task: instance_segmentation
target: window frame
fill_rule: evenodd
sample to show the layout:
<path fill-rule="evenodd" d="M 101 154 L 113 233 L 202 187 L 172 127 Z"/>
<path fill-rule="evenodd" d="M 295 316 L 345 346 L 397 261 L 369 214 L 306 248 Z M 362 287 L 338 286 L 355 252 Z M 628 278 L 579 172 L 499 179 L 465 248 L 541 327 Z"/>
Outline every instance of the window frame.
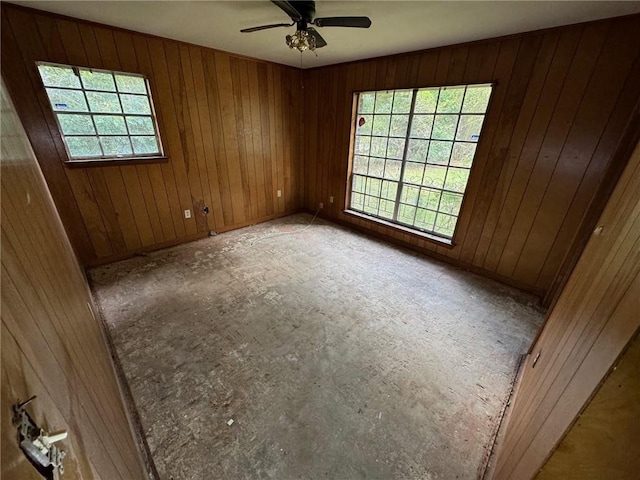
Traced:
<path fill-rule="evenodd" d="M 161 136 L 149 79 L 143 74 L 132 72 L 127 72 L 44 61 L 35 61 L 36 67 L 41 84 L 67 155 L 67 160 L 63 163 L 69 167 L 103 166 L 110 165 L 131 165 L 147 163 L 159 163 L 168 161 Z M 126 116 L 135 117 L 150 118 L 152 123 L 159 152 L 140 154 L 134 153 L 133 144 L 131 138 L 137 136 L 153 136 L 151 135 L 131 135 Z M 55 110 L 51 100 L 47 92 L 47 88 L 81 92 L 87 105 L 88 111 L 84 112 L 68 112 Z M 76 88 L 46 85 L 39 70 L 40 65 L 69 68 L 73 69 L 79 79 L 81 88 Z M 76 134 L 66 135 L 63 131 L 58 114 L 85 115 L 90 116 L 95 134 Z M 97 137 L 103 156 L 72 157 L 67 141 L 68 137 Z M 117 94 L 122 112 L 91 112 L 87 92 L 108 93 Z M 92 72 L 107 73 L 113 76 L 114 80 L 115 91 L 85 88 L 79 75 L 80 70 Z M 105 155 L 100 139 L 101 136 L 127 137 L 131 145 L 132 153 L 123 155 Z M 118 116 L 123 118 L 127 134 L 99 134 L 94 116 Z M 131 95 L 146 97 L 149 103 L 150 114 L 125 113 L 120 94 Z M 146 94 L 129 92 L 120 92 L 114 75 L 119 75 L 142 78 L 145 84 Z"/>
<path fill-rule="evenodd" d="M 459 227 L 459 220 L 463 213 L 469 185 L 474 172 L 479 148 L 483 140 L 487 117 L 489 114 L 497 85 L 496 81 L 411 87 L 370 90 L 352 90 L 352 111 L 350 127 L 350 137 L 347 172 L 345 202 L 343 213 L 392 228 L 399 231 L 425 239 L 443 247 L 450 248 L 454 247 Z M 414 185 L 403 181 L 403 174 L 407 161 L 408 142 L 411 137 L 411 127 L 413 118 L 416 114 L 414 108 L 418 90 L 470 87 L 477 87 L 486 86 L 491 88 L 487 105 L 479 132 L 478 142 L 465 142 L 477 144 L 472 158 L 468 176 L 464 190 L 456 193 L 462 196 L 461 204 L 457 215 L 454 229 L 450 237 L 431 231 L 397 221 L 397 213 L 400 207 L 403 184 Z M 394 220 L 357 210 L 352 208 L 353 182 L 356 141 L 358 127 L 357 123 L 359 118 L 358 107 L 361 94 L 367 93 L 390 92 L 394 93 L 398 91 L 412 91 L 412 97 L 411 108 L 408 114 L 409 118 L 405 136 L 397 138 L 403 138 L 406 143 L 401 161 L 401 170 L 398 180 L 391 180 L 397 182 L 398 190 L 394 204 Z M 448 191 L 443 188 L 434 187 L 442 193 Z M 459 117 L 464 114 L 460 111 L 455 115 Z M 433 188 L 421 184 L 420 188 Z M 455 138 L 457 127 L 452 141 L 455 145 Z M 390 180 L 384 177 L 384 171 L 381 180 Z M 475 111 L 469 115 L 479 115 Z M 395 138 L 388 135 L 382 138 Z M 388 115 L 393 115 L 393 109 Z M 437 116 L 437 111 L 432 114 Z M 449 167 L 450 159 L 446 167 Z M 364 174 L 360 176 L 370 177 Z M 378 178 L 375 174 L 372 178 Z M 364 115 L 374 115 L 374 113 Z"/>

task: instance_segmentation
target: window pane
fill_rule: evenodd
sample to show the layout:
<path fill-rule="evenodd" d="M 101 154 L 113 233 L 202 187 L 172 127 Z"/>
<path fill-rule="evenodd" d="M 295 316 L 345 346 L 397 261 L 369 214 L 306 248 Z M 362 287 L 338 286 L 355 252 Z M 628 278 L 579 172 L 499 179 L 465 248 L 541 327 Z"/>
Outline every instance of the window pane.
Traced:
<path fill-rule="evenodd" d="M 422 188 L 420 192 L 419 203 L 418 201 L 419 206 L 429 209 L 433 210 L 437 210 L 440 202 L 441 192 L 440 190 L 430 189 L 426 188 Z"/>
<path fill-rule="evenodd" d="M 388 219 L 392 219 L 394 211 L 395 205 L 395 201 L 381 199 L 379 207 L 378 216 Z"/>
<path fill-rule="evenodd" d="M 376 136 L 388 136 L 390 123 L 390 115 L 375 115 L 373 123 L 373 129 L 372 134 Z"/>
<path fill-rule="evenodd" d="M 445 178 L 447 173 L 447 169 L 446 167 L 431 165 L 427 165 L 425 169 L 424 179 L 422 183 L 423 185 L 428 186 L 442 188 L 444 185 Z"/>
<path fill-rule="evenodd" d="M 95 115 L 93 118 L 99 134 L 104 135 L 126 135 L 127 133 L 124 117 L 112 115 Z"/>
<path fill-rule="evenodd" d="M 395 159 L 402 159 L 403 157 L 405 145 L 405 139 L 395 138 L 390 138 L 388 142 L 387 149 L 387 153 L 385 157 Z"/>
<path fill-rule="evenodd" d="M 356 173 L 360 173 L 365 174 L 367 173 L 368 165 L 368 157 L 359 155 L 354 156 L 353 168 L 353 172 Z"/>
<path fill-rule="evenodd" d="M 375 113 L 391 113 L 392 109 L 393 96 L 393 92 L 376 92 Z"/>
<path fill-rule="evenodd" d="M 419 228 L 431 231 L 434 227 L 436 212 L 419 208 L 417 208 L 414 225 Z"/>
<path fill-rule="evenodd" d="M 373 120 L 373 115 L 360 115 L 358 119 L 356 133 L 358 135 L 371 135 Z"/>
<path fill-rule="evenodd" d="M 160 152 L 159 146 L 157 140 L 155 136 L 132 136 L 131 139 L 133 145 L 134 153 L 137 154 L 159 154 Z"/>
<path fill-rule="evenodd" d="M 90 115 L 66 114 L 58 114 L 57 117 L 59 121 L 63 134 L 68 135 L 76 135 L 95 134 L 95 130 Z"/>
<path fill-rule="evenodd" d="M 115 86 L 112 74 L 107 72 L 100 72 L 81 69 L 80 73 L 82 80 L 85 89 L 109 91 L 115 91 Z"/>
<path fill-rule="evenodd" d="M 405 90 L 403 91 L 396 91 L 394 95 L 393 108 L 393 113 L 409 113 L 410 111 L 413 92 L 412 90 Z"/>
<path fill-rule="evenodd" d="M 423 176 L 424 170 L 424 164 L 419 163 L 407 162 L 405 166 L 403 177 L 403 182 L 406 182 L 416 184 L 421 184 Z"/>
<path fill-rule="evenodd" d="M 400 204 L 398 211 L 398 221 L 407 224 L 412 225 L 413 223 L 416 212 L 416 207 L 402 204 Z"/>
<path fill-rule="evenodd" d="M 390 131 L 389 135 L 393 137 L 405 137 L 406 135 L 409 119 L 409 115 L 393 115 L 392 117 Z"/>
<path fill-rule="evenodd" d="M 414 109 L 415 113 L 435 113 L 438 97 L 438 89 L 424 89 L 418 91 L 416 97 L 415 107 Z"/>
<path fill-rule="evenodd" d="M 151 117 L 126 117 L 126 119 L 130 134 L 135 135 L 154 135 L 155 133 L 154 126 Z"/>
<path fill-rule="evenodd" d="M 370 155 L 373 156 L 385 158 L 387 147 L 387 141 L 388 141 L 387 137 L 371 137 L 371 146 Z"/>
<path fill-rule="evenodd" d="M 487 108 L 491 92 L 491 86 L 468 86 L 465 95 L 462 113 L 485 113 Z"/>
<path fill-rule="evenodd" d="M 432 138 L 439 140 L 453 140 L 456 133 L 456 128 L 458 121 L 458 115 L 436 115 L 433 127 Z"/>
<path fill-rule="evenodd" d="M 461 109 L 463 97 L 465 91 L 465 87 L 443 87 L 440 91 L 437 108 L 437 113 L 459 113 Z"/>
<path fill-rule="evenodd" d="M 460 122 L 456 136 L 456 140 L 470 141 L 474 142 L 478 141 L 484 117 L 483 115 L 464 115 L 460 117 Z"/>
<path fill-rule="evenodd" d="M 136 76 L 122 75 L 116 74 L 115 77 L 118 89 L 118 91 L 128 93 L 133 93 L 146 94 L 146 83 L 144 78 Z"/>
<path fill-rule="evenodd" d="M 429 163 L 441 165 L 448 165 L 450 155 L 452 150 L 453 142 L 441 141 L 431 141 L 427 161 Z"/>
<path fill-rule="evenodd" d="M 372 176 L 381 177 L 383 176 L 385 160 L 377 158 L 370 158 L 369 163 L 368 175 Z"/>
<path fill-rule="evenodd" d="M 454 230 L 456 221 L 456 217 L 440 213 L 436 214 L 436 220 L 434 228 L 434 232 L 450 237 L 453 235 Z"/>
<path fill-rule="evenodd" d="M 365 198 L 363 210 L 364 212 L 369 213 L 375 215 L 378 213 L 379 204 L 380 202 L 379 198 L 370 196 L 365 196 Z"/>
<path fill-rule="evenodd" d="M 442 212 L 448 213 L 457 216 L 459 212 L 462 201 L 462 195 L 447 192 L 443 192 L 441 202 L 438 210 Z"/>
<path fill-rule="evenodd" d="M 407 185 L 403 186 L 400 202 L 411 205 L 417 205 L 419 197 L 420 191 L 418 187 Z"/>
<path fill-rule="evenodd" d="M 351 204 L 352 208 L 357 208 L 355 209 L 361 210 L 363 206 L 364 200 L 364 195 L 357 193 L 353 192 L 351 198 Z"/>
<path fill-rule="evenodd" d="M 380 179 L 370 178 L 370 177 L 366 179 L 366 188 L 365 192 L 367 195 L 371 195 L 376 197 L 380 197 L 381 191 L 382 182 Z"/>
<path fill-rule="evenodd" d="M 470 168 L 475 154 L 476 148 L 476 143 L 462 143 L 456 142 L 454 145 L 451 157 L 451 166 L 462 167 Z"/>
<path fill-rule="evenodd" d="M 72 88 L 81 88 L 80 81 L 71 67 L 56 66 L 50 65 L 39 65 L 38 68 L 42 79 L 45 86 Z"/>
<path fill-rule="evenodd" d="M 427 153 L 429 146 L 429 141 L 425 140 L 411 139 L 410 138 L 407 153 L 407 161 L 426 162 Z"/>
<path fill-rule="evenodd" d="M 98 92 L 86 92 L 87 99 L 92 112 L 116 113 L 120 113 L 121 109 L 117 94 Z"/>
<path fill-rule="evenodd" d="M 365 189 L 366 181 L 366 177 L 358 175 L 354 175 L 353 178 L 353 187 L 352 185 L 353 190 L 357 192 L 364 193 Z"/>
<path fill-rule="evenodd" d="M 399 180 L 400 176 L 402 162 L 397 160 L 392 160 L 388 159 L 386 162 L 385 167 L 384 177 L 395 180 Z"/>
<path fill-rule="evenodd" d="M 411 133 L 411 137 L 429 139 L 431 136 L 434 119 L 433 115 L 415 115 L 412 120 Z"/>
<path fill-rule="evenodd" d="M 47 88 L 47 93 L 54 110 L 57 111 L 84 112 L 88 111 L 87 105 L 82 91 L 66 90 Z"/>
<path fill-rule="evenodd" d="M 373 113 L 374 109 L 375 99 L 375 93 L 361 93 L 359 96 L 359 103 L 358 112 L 363 114 L 366 113 Z"/>
<path fill-rule="evenodd" d="M 460 192 L 464 192 L 467 182 L 469 174 L 469 170 L 465 169 L 455 168 L 449 168 L 446 178 L 445 189 Z"/>
<path fill-rule="evenodd" d="M 359 155 L 369 155 L 370 147 L 371 137 L 365 136 L 356 136 L 355 143 L 355 153 Z"/>
<path fill-rule="evenodd" d="M 398 185 L 397 182 L 387 181 L 382 181 L 381 197 L 386 199 L 395 201 L 397 194 L 397 189 Z"/>
<path fill-rule="evenodd" d="M 97 137 L 78 137 L 66 136 L 65 139 L 70 154 L 72 158 L 93 157 L 99 157 L 103 155 Z"/>
<path fill-rule="evenodd" d="M 120 96 L 122 103 L 122 107 L 125 113 L 138 114 L 150 114 L 151 111 L 148 100 L 146 96 L 137 95 L 121 94 Z"/>
<path fill-rule="evenodd" d="M 100 137 L 100 141 L 102 145 L 105 155 L 111 156 L 128 155 L 132 154 L 131 143 L 130 145 L 129 137 L 123 136 L 111 136 L 107 137 Z"/>

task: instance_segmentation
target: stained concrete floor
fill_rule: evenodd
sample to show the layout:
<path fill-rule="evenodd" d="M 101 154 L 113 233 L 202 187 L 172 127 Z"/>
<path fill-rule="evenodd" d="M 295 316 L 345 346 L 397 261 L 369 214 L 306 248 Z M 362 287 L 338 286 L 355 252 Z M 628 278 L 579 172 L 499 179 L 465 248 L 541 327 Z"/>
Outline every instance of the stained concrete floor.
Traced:
<path fill-rule="evenodd" d="M 422 479 L 474 479 L 508 392 L 519 356 L 526 351 L 544 317 L 535 298 L 498 283 L 319 220 L 304 230 L 312 216 L 300 214 L 94 269 L 89 273 L 136 403 L 154 459 L 162 479 Z"/>

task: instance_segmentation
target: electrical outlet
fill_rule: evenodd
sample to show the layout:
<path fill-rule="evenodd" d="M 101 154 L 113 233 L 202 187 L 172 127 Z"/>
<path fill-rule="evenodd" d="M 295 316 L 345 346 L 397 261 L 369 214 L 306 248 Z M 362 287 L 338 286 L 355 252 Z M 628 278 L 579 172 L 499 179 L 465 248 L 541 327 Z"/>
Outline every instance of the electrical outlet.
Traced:
<path fill-rule="evenodd" d="M 282 196 L 282 192 L 281 190 L 277 190 L 277 197 L 281 197 Z"/>
<path fill-rule="evenodd" d="M 329 202 L 332 203 L 334 202 L 334 197 L 332 196 L 329 197 Z"/>
<path fill-rule="evenodd" d="M 323 209 L 323 204 L 321 201 L 319 204 L 319 209 Z"/>
<path fill-rule="evenodd" d="M 191 218 L 191 212 L 188 208 L 187 210 L 184 210 L 184 217 L 188 219 L 189 218 Z"/>

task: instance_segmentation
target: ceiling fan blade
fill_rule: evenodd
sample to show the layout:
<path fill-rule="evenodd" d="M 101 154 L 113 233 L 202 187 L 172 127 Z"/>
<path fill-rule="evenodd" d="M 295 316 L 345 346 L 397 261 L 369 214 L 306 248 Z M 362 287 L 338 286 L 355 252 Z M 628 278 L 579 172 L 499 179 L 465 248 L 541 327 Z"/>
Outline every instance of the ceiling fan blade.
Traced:
<path fill-rule="evenodd" d="M 325 17 L 323 18 L 316 18 L 313 23 L 319 27 L 344 27 L 367 28 L 371 27 L 371 20 L 367 17 Z"/>
<path fill-rule="evenodd" d="M 240 32 L 245 33 L 249 33 L 258 31 L 268 29 L 279 27 L 289 27 L 294 25 L 294 23 L 290 24 L 282 23 L 278 24 L 273 24 L 254 27 L 247 28 L 240 30 Z"/>
<path fill-rule="evenodd" d="M 327 45 L 327 43 L 324 39 L 314 28 L 310 27 L 306 29 L 308 33 L 315 38 L 316 48 L 321 48 Z"/>
<path fill-rule="evenodd" d="M 284 0 L 271 0 L 274 4 L 280 8 L 291 18 L 293 22 L 297 22 L 302 20 L 302 16 L 298 11 L 292 4 L 291 2 Z"/>

